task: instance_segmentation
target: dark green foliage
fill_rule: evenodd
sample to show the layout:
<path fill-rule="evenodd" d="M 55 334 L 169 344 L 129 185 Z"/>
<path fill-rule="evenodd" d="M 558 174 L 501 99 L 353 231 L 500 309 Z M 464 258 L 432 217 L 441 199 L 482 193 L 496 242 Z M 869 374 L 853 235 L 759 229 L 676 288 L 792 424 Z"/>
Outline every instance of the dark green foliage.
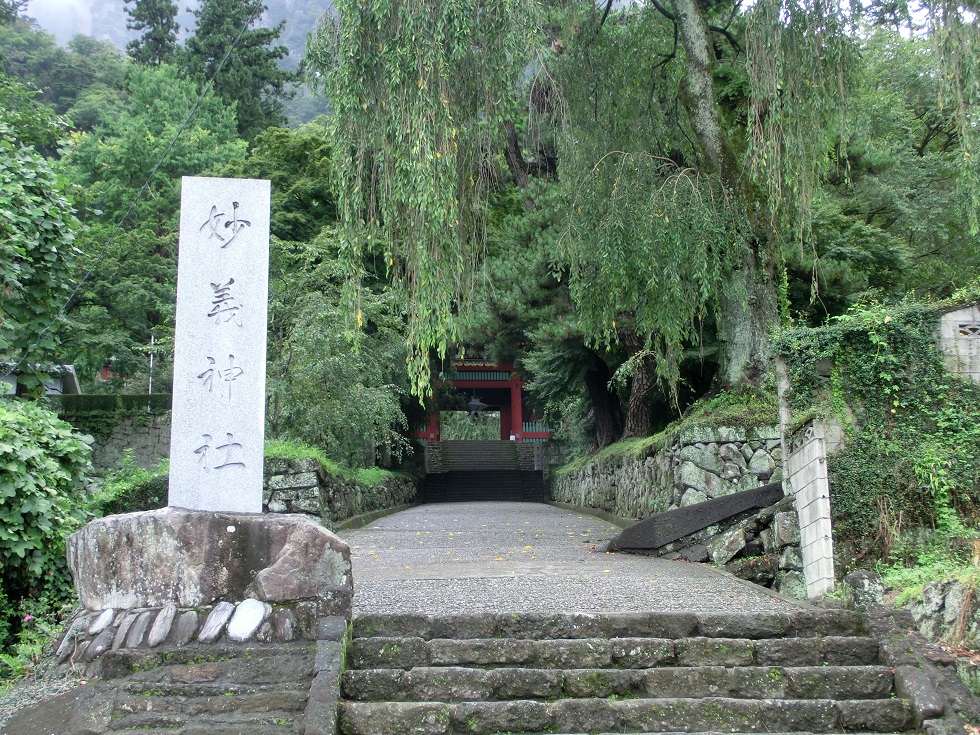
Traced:
<path fill-rule="evenodd" d="M 47 398 L 57 409 L 62 415 L 75 416 L 93 413 L 146 411 L 161 412 L 170 410 L 172 397 L 170 393 L 138 394 L 116 394 L 109 395 L 87 394 L 51 396 Z"/>
<path fill-rule="evenodd" d="M 0 586 L 9 604 L 0 609 L 12 629 L 17 631 L 24 620 L 17 618 L 11 605 L 19 606 L 24 599 L 66 599 L 73 591 L 65 560 L 65 540 L 91 517 L 86 501 L 85 479 L 90 467 L 90 450 L 87 444 L 53 413 L 32 402 L 0 399 Z"/>
<path fill-rule="evenodd" d="M 124 61 L 117 49 L 110 44 L 82 35 L 76 36 L 65 49 L 57 47 L 53 36 L 42 31 L 26 20 L 21 19 L 10 26 L 0 26 L 0 52 L 6 72 L 24 84 L 38 90 L 39 100 L 51 106 L 57 114 L 69 116 L 79 128 L 89 129 L 99 120 L 99 110 L 91 106 L 97 98 L 105 108 L 114 106 L 118 101 L 124 69 Z M 75 121 L 77 106 L 81 116 Z"/>
<path fill-rule="evenodd" d="M 290 242 L 309 242 L 319 235 L 323 228 L 336 222 L 337 212 L 330 175 L 332 145 L 327 121 L 323 119 L 305 124 L 294 130 L 272 127 L 259 134 L 252 143 L 247 158 L 233 161 L 226 167 L 217 171 L 217 175 L 231 177 L 264 178 L 272 181 L 271 233 L 282 240 Z"/>
<path fill-rule="evenodd" d="M 0 25 L 10 23 L 16 18 L 17 14 L 26 8 L 27 0 L 0 0 Z"/>
<path fill-rule="evenodd" d="M 3 122 L 8 131 L 12 135 L 24 146 L 32 146 L 38 149 L 50 149 L 55 147 L 64 136 L 62 121 L 54 115 L 50 107 L 39 101 L 37 92 L 28 88 L 15 79 L 0 73 L 0 110 Z"/>
<path fill-rule="evenodd" d="M 37 391 L 43 370 L 35 371 L 34 366 L 52 360 L 59 341 L 56 319 L 70 291 L 77 250 L 75 246 L 75 231 L 78 225 L 74 210 L 65 195 L 67 181 L 55 175 L 46 161 L 34 148 L 22 144 L 15 130 L 0 122 L 0 295 L 0 358 L 21 363 L 18 381 L 28 391 Z"/>
<path fill-rule="evenodd" d="M 236 137 L 234 112 L 213 96 L 207 96 L 148 186 L 142 198 L 125 220 L 130 205 L 199 98 L 200 89 L 169 64 L 154 67 L 131 65 L 126 80 L 128 95 L 125 105 L 111 112 L 94 134 L 84 136 L 62 162 L 73 181 L 83 187 L 80 203 L 85 230 L 80 244 L 85 253 L 84 264 L 91 267 L 111 237 L 111 243 L 76 300 L 69 316 L 73 328 L 70 347 L 81 377 L 90 378 L 111 359 L 113 372 L 126 379 L 146 375 L 151 335 L 155 338 L 158 362 L 155 366 L 157 385 L 166 385 L 172 340 L 180 186 L 182 175 L 199 175 L 243 156 L 246 144 Z"/>
<path fill-rule="evenodd" d="M 980 386 L 949 374 L 934 340 L 939 316 L 949 305 L 905 302 L 892 306 L 862 303 L 824 328 L 787 330 L 777 343 L 790 368 L 792 406 L 800 419 L 820 415 L 836 416 L 844 425 L 847 437 L 844 448 L 829 460 L 835 538 L 843 551 L 845 566 L 886 556 L 904 532 L 922 525 L 950 533 L 961 527 L 959 518 L 974 518 L 980 505 Z"/>
<path fill-rule="evenodd" d="M 568 109 L 559 176 L 563 190 L 566 232 L 552 252 L 554 268 L 568 273 L 569 294 L 577 309 L 577 324 L 592 345 L 636 344 L 653 352 L 656 376 L 669 385 L 678 385 L 684 348 L 700 343 L 707 320 L 716 312 L 723 275 L 735 266 L 745 245 L 740 206 L 714 175 L 697 166 L 698 151 L 683 129 L 684 122 L 667 103 L 680 82 L 681 67 L 663 63 L 662 53 L 672 43 L 673 25 L 652 7 L 630 9 L 600 29 L 585 17 L 565 53 L 551 62 Z"/>
<path fill-rule="evenodd" d="M 969 203 L 956 186 L 959 150 L 953 110 L 939 106 L 939 65 L 931 40 L 917 36 L 906 37 L 894 30 L 879 27 L 860 41 L 860 56 L 853 67 L 854 93 L 840 130 L 845 136 L 837 148 L 837 166 L 829 171 L 814 204 L 811 236 L 805 245 L 784 248 L 789 274 L 789 297 L 793 315 L 804 315 L 814 326 L 828 315 L 839 315 L 868 293 L 898 299 L 911 290 L 933 297 L 944 297 L 973 280 L 980 266 L 980 241 L 969 233 Z"/>
<path fill-rule="evenodd" d="M 177 37 L 180 27 L 176 20 L 178 9 L 177 4 L 169 0 L 126 0 L 127 28 L 141 32 L 141 36 L 127 44 L 127 53 L 135 62 L 153 66 L 165 63 L 175 63 L 178 50 Z"/>
<path fill-rule="evenodd" d="M 99 493 L 93 500 L 93 505 L 100 516 L 158 509 L 167 506 L 169 487 L 169 477 L 164 463 L 152 471 L 137 466 L 129 454 L 123 457 L 121 467 L 107 475 L 104 479 Z"/>
<path fill-rule="evenodd" d="M 329 458 L 345 468 L 369 467 L 383 457 L 399 458 L 409 450 L 405 432 L 409 424 L 400 401 L 408 395 L 405 370 L 403 326 L 398 303 L 389 290 L 377 294 L 367 289 L 361 294 L 360 309 L 355 315 L 342 306 L 341 287 L 343 280 L 334 232 L 328 229 L 311 244 L 272 242 L 270 270 L 270 317 L 267 420 L 269 437 L 298 440 L 323 450 Z"/>
<path fill-rule="evenodd" d="M 239 136 L 250 141 L 266 127 L 285 125 L 282 100 L 291 96 L 290 85 L 299 80 L 299 75 L 279 67 L 278 62 L 289 54 L 287 46 L 275 44 L 282 30 L 282 23 L 273 28 L 255 27 L 266 8 L 262 0 L 204 0 L 194 14 L 197 20 L 194 34 L 186 42 L 186 63 L 189 73 L 202 84 L 214 74 L 225 55 L 248 21 L 252 19 L 214 83 L 214 92 L 229 106 L 233 105 L 237 115 Z"/>
<path fill-rule="evenodd" d="M 91 393 L 75 395 L 49 396 L 45 398 L 59 414 L 81 432 L 102 439 L 109 437 L 118 425 L 122 416 L 141 416 L 148 420 L 151 415 L 170 412 L 172 394 L 156 394 L 130 395 L 114 393 Z"/>
<path fill-rule="evenodd" d="M 102 515 L 109 515 L 151 510 L 162 508 L 167 505 L 169 482 L 169 475 L 165 474 L 134 482 L 124 489 L 120 489 L 117 495 L 98 505 Z"/>
<path fill-rule="evenodd" d="M 492 179 L 487 160 L 501 127 L 515 108 L 519 78 L 527 63 L 531 7 L 515 0 L 487 3 L 476 0 L 455 0 L 445 3 L 416 0 L 384 3 L 337 2 L 311 37 L 307 50 L 313 81 L 325 88 L 334 114 L 336 145 L 345 154 L 334 156 L 335 188 L 340 202 L 342 254 L 349 259 L 352 273 L 359 274 L 366 256 L 378 252 L 405 309 L 412 393 L 420 397 L 430 392 L 430 352 L 445 358 L 452 342 L 461 336 L 461 318 L 472 302 L 484 238 L 485 206 Z"/>
<path fill-rule="evenodd" d="M 500 440 L 500 417 L 499 412 L 484 411 L 471 416 L 464 411 L 444 411 L 440 411 L 440 435 L 442 440 Z"/>

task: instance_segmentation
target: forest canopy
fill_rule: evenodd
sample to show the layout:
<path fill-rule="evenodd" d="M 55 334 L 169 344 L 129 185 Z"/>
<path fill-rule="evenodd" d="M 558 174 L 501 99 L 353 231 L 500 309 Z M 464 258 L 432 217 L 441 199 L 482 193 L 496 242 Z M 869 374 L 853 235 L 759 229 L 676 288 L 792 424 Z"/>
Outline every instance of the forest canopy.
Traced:
<path fill-rule="evenodd" d="M 976 7 L 958 3 L 900 4 L 672 2 L 535 4 L 506 0 L 340 2 L 313 27 L 308 3 L 291 16 L 277 5 L 267 15 L 286 22 L 257 26 L 264 4 L 208 0 L 177 21 L 178 5 L 168 0 L 127 0 L 127 24 L 139 36 L 122 52 L 80 35 L 65 48 L 13 11 L 0 30 L 0 46 L 8 87 L 4 117 L 39 132 L 30 143 L 54 171 L 74 211 L 70 238 L 80 252 L 52 294 L 97 266 L 54 326 L 48 351 L 74 363 L 96 390 L 145 387 L 152 352 L 158 387 L 169 380 L 176 243 L 176 182 L 180 175 L 255 175 L 274 179 L 274 268 L 283 305 L 308 304 L 309 321 L 275 320 L 269 333 L 279 381 L 335 373 L 310 340 L 325 340 L 357 366 L 359 345 L 389 356 L 394 371 L 354 370 L 379 391 L 373 437 L 403 434 L 435 374 L 454 355 L 478 354 L 522 368 L 537 408 L 585 449 L 650 432 L 707 391 L 772 389 L 772 331 L 792 323 L 818 324 L 866 298 L 946 296 L 978 275 Z M 301 127 L 285 120 L 297 66 L 323 95 L 329 115 Z M 309 424 L 283 383 L 273 383 L 269 396 L 274 430 Z M 132 213 L 128 205 L 193 108 L 194 116 Z M 294 46 L 299 24 L 312 31 L 305 61 L 285 58 L 281 37 Z"/>
<path fill-rule="evenodd" d="M 570 3 L 539 6 L 523 2 L 341 2 L 322 21 L 308 48 L 308 63 L 335 112 L 335 173 L 342 237 L 354 260 L 380 254 L 406 307 L 413 391 L 427 392 L 431 359 L 477 333 L 487 342 L 505 320 L 534 356 L 580 344 L 582 360 L 601 360 L 630 384 L 629 407 L 649 407 L 666 390 L 678 404 L 685 385 L 698 390 L 692 351 L 711 358 L 715 388 L 763 388 L 772 378 L 771 332 L 789 318 L 821 319 L 871 291 L 943 293 L 976 273 L 962 268 L 933 280 L 944 246 L 957 243 L 956 263 L 974 263 L 977 252 L 977 8 L 942 2 L 911 7 L 766 0 L 748 6 L 735 2 Z M 518 295 L 502 314 L 498 295 L 511 288 L 554 302 L 554 309 L 540 314 Z M 648 432 L 650 416 L 626 415 L 627 435 Z M 944 207 L 922 207 L 932 194 L 946 200 Z M 515 258 L 526 267 L 518 274 L 502 261 Z M 539 229 L 529 232 L 521 220 L 537 219 Z M 498 266 L 520 281 L 511 287 Z"/>

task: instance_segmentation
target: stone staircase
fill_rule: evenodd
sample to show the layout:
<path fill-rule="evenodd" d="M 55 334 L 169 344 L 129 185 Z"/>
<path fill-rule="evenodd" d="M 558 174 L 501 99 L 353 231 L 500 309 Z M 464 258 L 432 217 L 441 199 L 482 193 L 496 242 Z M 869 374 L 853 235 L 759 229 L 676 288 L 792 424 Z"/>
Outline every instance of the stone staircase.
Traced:
<path fill-rule="evenodd" d="M 260 645 L 217 644 L 159 651 L 137 650 L 111 652 L 104 657 L 101 668 L 102 682 L 112 688 L 111 696 L 100 697 L 99 707 L 107 711 L 86 732 L 103 732 L 114 735 L 137 732 L 147 735 L 250 735 L 303 733 L 314 670 L 314 648 L 308 640 L 264 646 Z M 81 726 L 69 727 L 68 732 L 82 731 Z"/>
<path fill-rule="evenodd" d="M 517 450 L 515 442 L 507 441 L 479 440 L 448 440 L 442 442 L 442 467 L 444 472 L 461 471 L 471 472 L 480 471 L 515 471 L 519 469 Z"/>
<path fill-rule="evenodd" d="M 421 502 L 459 502 L 492 501 L 542 502 L 546 499 L 541 471 L 522 470 L 515 442 L 503 441 L 448 440 L 439 443 L 440 471 L 428 473 L 421 494 Z"/>
<path fill-rule="evenodd" d="M 355 619 L 343 677 L 338 732 L 348 735 L 494 735 L 504 733 L 801 733 L 900 732 L 914 728 L 909 704 L 895 695 L 893 671 L 880 663 L 878 641 L 863 635 L 861 615 L 843 611 L 802 610 L 791 614 L 745 614 L 711 615 L 648 613 L 601 614 L 421 616 L 365 616 Z"/>

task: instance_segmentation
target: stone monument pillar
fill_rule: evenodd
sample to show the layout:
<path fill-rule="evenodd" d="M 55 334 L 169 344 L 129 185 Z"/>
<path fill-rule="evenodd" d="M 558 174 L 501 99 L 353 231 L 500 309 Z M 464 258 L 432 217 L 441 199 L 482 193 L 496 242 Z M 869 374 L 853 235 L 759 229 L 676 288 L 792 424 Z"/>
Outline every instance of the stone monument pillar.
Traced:
<path fill-rule="evenodd" d="M 261 180 L 184 177 L 182 181 L 170 462 L 169 505 L 193 510 L 262 513 L 262 500 L 270 199 L 270 181 Z"/>
<path fill-rule="evenodd" d="M 160 714 L 139 708 L 115 704 L 133 667 L 161 669 L 153 676 L 170 677 L 170 662 L 222 661 L 191 674 L 195 666 L 175 665 L 173 676 L 181 682 L 206 682 L 212 693 L 236 695 L 212 710 L 208 702 L 223 698 L 208 693 L 190 716 L 200 731 L 239 731 L 241 724 L 276 719 L 310 735 L 334 734 L 343 642 L 350 617 L 353 588 L 349 546 L 313 519 L 301 514 L 262 514 L 270 181 L 183 178 L 176 319 L 169 508 L 109 516 L 92 521 L 67 540 L 67 559 L 82 605 L 59 642 L 56 655 L 62 666 L 85 665 L 85 677 L 97 680 L 90 697 L 68 711 L 58 702 L 49 715 L 67 724 L 58 733 L 97 733 L 159 725 Z M 228 674 L 229 687 L 220 688 L 226 671 L 251 669 L 253 652 L 261 660 L 293 660 L 282 682 L 272 682 L 260 710 L 249 697 L 239 697 L 238 679 Z M 168 728 L 183 725 L 190 711 L 176 705 L 164 715 Z M 306 686 L 305 713 L 289 703 Z M 40 730 L 31 724 L 17 731 L 29 735 Z M 298 644 L 297 638 L 316 642 L 315 646 Z M 287 706 L 271 717 L 281 699 Z"/>

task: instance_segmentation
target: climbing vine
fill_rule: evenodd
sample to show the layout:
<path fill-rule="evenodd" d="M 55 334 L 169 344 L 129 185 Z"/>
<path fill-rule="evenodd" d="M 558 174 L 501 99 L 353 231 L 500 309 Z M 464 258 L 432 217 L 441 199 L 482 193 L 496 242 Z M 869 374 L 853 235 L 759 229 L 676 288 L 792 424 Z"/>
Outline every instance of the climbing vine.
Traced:
<path fill-rule="evenodd" d="M 777 345 L 788 367 L 792 389 L 788 399 L 798 423 L 814 417 L 835 418 L 845 427 L 845 447 L 828 459 L 835 536 L 845 551 L 845 564 L 885 557 L 894 552 L 917 553 L 907 539 L 919 528 L 932 529 L 949 544 L 971 535 L 968 526 L 980 503 L 980 385 L 950 374 L 935 339 L 941 313 L 957 305 L 949 302 L 926 304 L 908 301 L 897 304 L 863 303 L 824 327 L 785 330 Z"/>

